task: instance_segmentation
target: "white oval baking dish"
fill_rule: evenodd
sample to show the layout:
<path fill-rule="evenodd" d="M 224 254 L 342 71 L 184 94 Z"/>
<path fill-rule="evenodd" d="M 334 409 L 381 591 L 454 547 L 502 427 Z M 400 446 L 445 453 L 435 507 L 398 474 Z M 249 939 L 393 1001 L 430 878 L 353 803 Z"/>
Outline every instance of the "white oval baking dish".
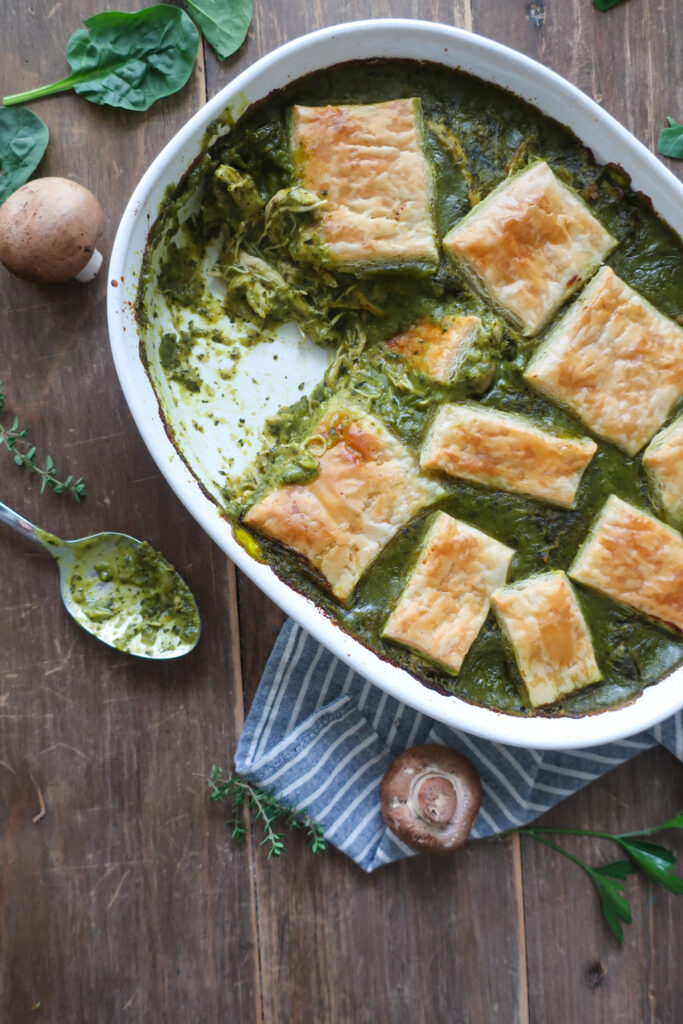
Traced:
<path fill-rule="evenodd" d="M 561 77 L 527 57 L 485 38 L 443 25 L 412 20 L 384 19 L 350 23 L 318 31 L 285 45 L 258 61 L 222 90 L 189 120 L 156 158 L 136 188 L 122 218 L 112 251 L 108 295 L 108 321 L 113 355 L 121 386 L 141 435 L 164 477 L 195 519 L 237 566 L 285 611 L 341 659 L 392 696 L 449 725 L 501 743 L 543 749 L 580 748 L 626 737 L 661 721 L 683 706 L 683 668 L 644 691 L 634 704 L 578 719 L 521 718 L 470 705 L 454 696 L 444 696 L 425 687 L 405 671 L 389 665 L 335 625 L 314 604 L 281 581 L 268 566 L 254 561 L 234 539 L 230 528 L 168 438 L 155 394 L 140 357 L 134 302 L 146 238 L 167 185 L 177 182 L 198 154 L 206 128 L 227 106 L 237 115 L 270 92 L 307 73 L 344 61 L 378 57 L 401 57 L 435 62 L 466 71 L 511 91 L 570 128 L 592 151 L 599 162 L 617 162 L 631 175 L 633 187 L 649 195 L 656 211 L 683 237 L 683 187 L 658 159 L 594 102 Z"/>

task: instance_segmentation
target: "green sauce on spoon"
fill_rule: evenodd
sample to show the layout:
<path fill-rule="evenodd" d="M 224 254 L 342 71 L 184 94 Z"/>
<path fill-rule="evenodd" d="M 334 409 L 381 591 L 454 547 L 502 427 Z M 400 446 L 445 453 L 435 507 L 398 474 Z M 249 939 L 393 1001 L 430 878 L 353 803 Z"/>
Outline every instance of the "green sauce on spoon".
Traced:
<path fill-rule="evenodd" d="M 157 659 L 173 658 L 187 653 L 195 647 L 201 632 L 200 618 L 194 597 L 182 578 L 163 556 L 147 543 L 120 533 L 103 533 L 72 541 L 64 541 L 35 526 L 0 502 L 0 520 L 39 543 L 51 553 L 59 565 L 62 599 L 67 610 L 84 629 L 111 647 L 141 657 Z"/>

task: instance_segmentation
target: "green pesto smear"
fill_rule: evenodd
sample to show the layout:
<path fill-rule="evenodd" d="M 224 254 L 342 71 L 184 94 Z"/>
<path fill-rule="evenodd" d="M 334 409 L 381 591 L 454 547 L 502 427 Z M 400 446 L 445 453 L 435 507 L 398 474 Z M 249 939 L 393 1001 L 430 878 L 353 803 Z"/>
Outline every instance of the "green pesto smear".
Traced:
<path fill-rule="evenodd" d="M 66 556 L 55 555 L 65 569 L 63 592 L 71 613 L 86 629 L 114 648 L 139 656 L 151 658 L 165 658 L 184 653 L 196 645 L 200 631 L 199 613 L 192 594 L 181 577 L 162 555 L 146 543 L 120 534 L 104 534 L 66 545 Z"/>
<path fill-rule="evenodd" d="M 344 608 L 332 597 L 323 580 L 291 552 L 244 529 L 239 518 L 256 499 L 280 483 L 302 483 L 316 475 L 318 461 L 306 440 L 328 399 L 342 393 L 377 416 L 417 455 L 434 412 L 441 403 L 474 399 L 487 407 L 526 414 L 541 427 L 566 437 L 587 435 L 576 420 L 527 387 L 522 372 L 544 334 L 527 340 L 502 323 L 469 288 L 446 258 L 432 274 L 382 270 L 361 276 L 326 268 L 310 236 L 320 205 L 295 182 L 288 138 L 287 113 L 293 104 L 360 103 L 415 96 L 421 97 L 427 151 L 434 170 L 434 214 L 440 237 L 508 175 L 541 158 L 579 194 L 619 242 L 608 261 L 616 272 L 670 318 L 683 315 L 683 246 L 677 235 L 653 213 L 647 200 L 630 189 L 627 176 L 616 166 L 599 166 L 572 133 L 507 92 L 451 69 L 413 62 L 379 61 L 347 64 L 303 78 L 253 108 L 205 152 L 176 189 L 167 196 L 149 238 L 138 302 L 140 325 L 151 323 L 144 296 L 150 281 L 176 307 L 210 317 L 242 318 L 264 333 L 293 318 L 310 338 L 333 349 L 326 376 L 312 392 L 267 421 L 261 453 L 241 479 L 226 481 L 225 506 L 238 538 L 252 555 L 267 561 L 285 581 L 311 598 L 341 626 L 386 659 L 409 670 L 424 683 L 476 703 L 517 714 L 533 714 L 524 699 L 521 680 L 491 614 L 456 676 L 380 636 L 384 623 L 405 585 L 435 507 L 476 526 L 516 550 L 509 581 L 548 569 L 567 569 L 606 497 L 612 492 L 659 517 L 641 462 L 603 441 L 584 475 L 575 508 L 569 510 L 445 477 L 441 480 L 448 496 L 409 523 L 378 556 Z M 624 704 L 683 661 L 683 637 L 593 592 L 575 587 L 589 627 L 604 680 L 540 712 L 549 715 L 580 715 Z M 383 343 L 424 316 L 437 321 L 453 313 L 477 314 L 485 325 L 480 338 L 452 386 L 434 384 L 408 366 Z M 193 344 L 192 332 L 161 340 L 164 371 L 191 390 L 197 383 L 186 363 Z M 209 245 L 218 253 L 213 271 L 226 285 L 219 312 L 207 286 L 204 261 Z M 179 232 L 181 212 L 191 197 L 193 211 Z"/>

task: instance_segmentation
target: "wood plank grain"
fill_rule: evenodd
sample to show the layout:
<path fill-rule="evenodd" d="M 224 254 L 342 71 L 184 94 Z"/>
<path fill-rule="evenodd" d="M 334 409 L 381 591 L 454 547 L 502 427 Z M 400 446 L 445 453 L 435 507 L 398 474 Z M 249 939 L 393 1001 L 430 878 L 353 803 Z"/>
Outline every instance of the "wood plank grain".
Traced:
<path fill-rule="evenodd" d="M 531 1021 L 573 1022 L 583 1020 L 596 1024 L 634 1021 L 669 1024 L 679 1021 L 683 995 L 683 979 L 680 971 L 681 911 L 678 898 L 640 877 L 628 879 L 625 890 L 633 912 L 633 925 L 624 924 L 625 944 L 621 948 L 604 923 L 596 894 L 585 874 L 558 854 L 525 838 L 522 849 Z M 640 756 L 607 775 L 539 820 L 538 825 L 624 832 L 653 825 L 672 816 L 683 804 L 683 767 L 661 747 Z M 558 842 L 593 866 L 621 858 L 616 845 L 594 840 L 557 837 Z M 665 844 L 680 856 L 683 852 L 683 834 L 674 832 L 657 836 L 653 841 Z"/>
<path fill-rule="evenodd" d="M 291 839 L 287 856 L 266 865 L 265 854 L 257 862 L 259 925 L 264 995 L 264 1021 L 294 1021 L 300 1024 L 327 1021 L 373 1024 L 378 1020 L 429 1024 L 437 1019 L 459 1024 L 500 1019 L 509 1022 L 527 1019 L 518 1011 L 521 997 L 518 948 L 514 927 L 515 903 L 510 880 L 509 851 L 504 844 L 476 843 L 451 859 L 424 858 L 394 865 L 367 877 L 335 850 L 315 857 L 298 836 Z M 491 880 L 497 879 L 495 898 L 491 894 Z"/>
<path fill-rule="evenodd" d="M 2 1021 L 166 1021 L 260 1019 L 250 851 L 231 851 L 222 822 L 207 803 L 203 774 L 215 759 L 228 761 L 242 716 L 233 570 L 172 495 L 143 446 L 123 400 L 109 353 L 105 314 L 106 268 L 93 284 L 43 288 L 25 284 L 0 271 L 0 365 L 10 411 L 19 412 L 43 454 L 51 452 L 61 472 L 86 476 L 89 494 L 82 506 L 50 494 L 38 498 L 38 485 L 0 452 L 0 486 L 3 500 L 66 538 L 110 527 L 147 538 L 181 568 L 204 614 L 204 636 L 195 653 L 175 663 L 154 664 L 118 655 L 78 630 L 60 606 L 55 569 L 49 558 L 4 529 L 0 536 L 4 600 L 0 636 L 0 1015 Z M 34 106 L 51 129 L 51 142 L 40 173 L 69 175 L 94 190 L 105 209 L 108 224 L 100 248 L 108 256 L 118 219 L 136 181 L 159 149 L 203 100 L 205 89 L 201 63 L 185 91 L 140 115 L 111 111 L 66 94 Z M 26 4 L 3 21 L 0 85 L 5 93 L 62 76 L 64 44 L 83 19 L 102 5 L 66 0 L 52 4 Z M 46 816 L 33 823 L 42 793 Z M 119 9 L 139 9 L 135 0 L 118 1 Z"/>
<path fill-rule="evenodd" d="M 473 0 L 473 30 L 519 50 L 562 75 L 589 95 L 626 127 L 650 149 L 655 152 L 660 130 L 666 126 L 666 116 L 683 111 L 683 80 L 679 73 L 679 41 L 683 22 L 683 7 L 675 0 L 630 0 L 606 13 L 597 12 L 590 0 L 536 0 Z M 680 161 L 662 160 L 676 175 L 683 180 L 683 166 Z"/>

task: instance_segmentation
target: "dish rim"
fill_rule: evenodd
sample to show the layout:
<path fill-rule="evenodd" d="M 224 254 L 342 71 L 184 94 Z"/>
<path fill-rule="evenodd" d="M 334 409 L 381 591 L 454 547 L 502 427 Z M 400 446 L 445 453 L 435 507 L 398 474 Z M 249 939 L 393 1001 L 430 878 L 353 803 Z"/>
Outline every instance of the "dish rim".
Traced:
<path fill-rule="evenodd" d="M 502 744 L 537 749 L 577 749 L 624 739 L 661 722 L 683 706 L 683 666 L 645 690 L 629 705 L 576 718 L 521 717 L 468 703 L 461 698 L 431 690 L 408 672 L 383 660 L 328 617 L 320 607 L 279 578 L 269 566 L 254 561 L 234 539 L 231 526 L 205 492 L 168 437 L 155 392 L 140 357 L 134 303 L 142 253 L 137 236 L 147 237 L 165 187 L 178 181 L 195 158 L 207 126 L 229 105 L 238 117 L 253 103 L 312 71 L 353 60 L 379 58 L 422 60 L 443 64 L 501 86 L 570 128 L 602 163 L 618 161 L 631 176 L 633 189 L 646 191 L 656 210 L 679 235 L 683 235 L 683 185 L 651 152 L 593 100 L 555 72 L 511 48 L 462 29 L 423 20 L 382 18 L 351 22 L 320 29 L 289 42 L 259 59 L 224 87 L 181 127 L 143 174 L 121 218 L 110 258 L 107 307 L 112 355 L 123 393 L 139 432 L 158 468 L 189 513 L 230 559 L 271 599 L 342 661 L 396 699 L 449 726 Z M 603 146 L 612 149 L 611 160 L 604 159 Z"/>

